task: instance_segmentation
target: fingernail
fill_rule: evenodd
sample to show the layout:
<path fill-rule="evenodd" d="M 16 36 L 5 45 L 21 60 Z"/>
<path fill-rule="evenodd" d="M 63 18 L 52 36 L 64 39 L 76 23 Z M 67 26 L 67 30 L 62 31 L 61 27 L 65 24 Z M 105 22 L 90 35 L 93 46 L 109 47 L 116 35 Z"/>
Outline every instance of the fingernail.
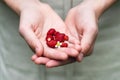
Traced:
<path fill-rule="evenodd" d="M 83 59 L 83 53 L 80 53 L 78 57 L 78 61 L 81 62 Z"/>

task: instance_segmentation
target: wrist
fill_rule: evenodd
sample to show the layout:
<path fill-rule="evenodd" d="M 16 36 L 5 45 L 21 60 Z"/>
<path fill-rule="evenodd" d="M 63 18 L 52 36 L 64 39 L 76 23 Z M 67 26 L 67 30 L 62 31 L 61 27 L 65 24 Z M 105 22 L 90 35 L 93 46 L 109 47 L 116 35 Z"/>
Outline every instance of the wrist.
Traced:
<path fill-rule="evenodd" d="M 3 0 L 8 6 L 18 14 L 19 14 L 25 9 L 29 9 L 35 7 L 39 5 L 40 7 L 41 2 L 38 0 L 15 0 L 17 1 L 11 0 Z"/>
<path fill-rule="evenodd" d="M 118 0 L 84 0 L 82 4 L 87 7 L 94 11 L 97 18 L 98 17 L 99 18 L 103 13 L 104 11 L 108 9 L 111 5 L 117 1 Z"/>

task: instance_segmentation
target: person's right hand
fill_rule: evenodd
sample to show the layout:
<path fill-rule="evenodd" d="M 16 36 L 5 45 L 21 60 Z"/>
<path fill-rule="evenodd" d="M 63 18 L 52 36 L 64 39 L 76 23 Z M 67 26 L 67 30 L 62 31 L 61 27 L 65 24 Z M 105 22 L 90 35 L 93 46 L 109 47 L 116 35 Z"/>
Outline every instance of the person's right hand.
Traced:
<path fill-rule="evenodd" d="M 66 26 L 62 20 L 48 5 L 41 3 L 40 6 L 33 6 L 32 8 L 30 7 L 23 9 L 23 11 L 21 11 L 20 16 L 20 27 L 19 29 L 20 33 L 29 45 L 37 55 L 37 56 L 41 57 L 45 57 L 45 59 L 50 58 L 48 59 L 60 60 L 64 60 L 68 59 L 69 55 L 71 57 L 76 57 L 78 55 L 81 48 L 80 49 L 79 41 L 72 36 L 70 35 L 69 31 Z M 45 39 L 47 31 L 51 28 L 57 29 L 55 30 L 66 34 L 69 36 L 68 47 L 66 48 L 56 48 L 58 49 L 54 48 L 54 49 L 47 46 L 46 43 Z M 43 63 L 45 61 L 44 59 Z"/>

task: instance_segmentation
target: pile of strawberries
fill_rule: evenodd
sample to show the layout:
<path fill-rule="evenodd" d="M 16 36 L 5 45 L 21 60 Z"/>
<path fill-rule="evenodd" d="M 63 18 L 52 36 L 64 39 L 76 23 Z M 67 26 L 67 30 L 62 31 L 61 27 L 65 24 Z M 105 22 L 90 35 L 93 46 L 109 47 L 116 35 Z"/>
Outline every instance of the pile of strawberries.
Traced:
<path fill-rule="evenodd" d="M 61 33 L 57 31 L 53 28 L 49 29 L 49 31 L 47 33 L 46 39 L 46 43 L 49 47 L 54 48 L 67 47 L 68 47 L 68 42 L 67 44 L 66 40 L 67 42 L 69 37 L 63 33 Z"/>

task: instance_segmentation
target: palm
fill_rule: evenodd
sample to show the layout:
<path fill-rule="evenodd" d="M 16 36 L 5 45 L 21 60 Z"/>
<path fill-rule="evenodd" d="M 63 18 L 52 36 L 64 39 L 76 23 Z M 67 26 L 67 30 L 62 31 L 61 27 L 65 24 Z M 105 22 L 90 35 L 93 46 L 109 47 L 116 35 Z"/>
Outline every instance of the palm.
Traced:
<path fill-rule="evenodd" d="M 56 63 L 56 60 L 64 60 L 68 58 L 68 56 L 77 56 L 79 51 L 77 50 L 80 50 L 80 46 L 76 44 L 80 42 L 75 39 L 75 38 L 70 35 L 69 31 L 62 20 L 61 19 L 50 7 L 46 12 L 42 12 L 38 9 L 39 10 L 33 9 L 35 10 L 27 10 L 22 13 L 21 12 L 20 27 L 20 32 L 32 49 L 33 49 L 34 51 L 36 46 L 34 46 L 36 41 L 37 42 L 40 44 L 36 44 L 38 48 L 39 47 L 42 48 L 34 52 L 38 54 L 36 55 L 40 57 L 37 57 L 36 62 L 39 63 L 41 62 L 39 61 L 43 61 L 40 63 L 46 64 L 50 61 L 51 63 L 51 61 L 55 61 Z M 58 31 L 66 34 L 70 37 L 69 41 L 68 45 L 69 44 L 68 48 L 63 48 L 55 49 L 49 48 L 46 44 L 46 43 L 45 39 L 47 31 L 51 28 L 55 28 Z M 31 34 L 35 36 L 33 37 L 37 39 L 33 42 L 30 40 L 33 36 L 30 35 Z M 25 30 L 28 31 L 26 34 Z M 31 33 L 29 34 L 29 31 L 31 31 Z M 77 47 L 77 49 L 75 48 L 73 47 Z M 52 59 L 54 60 L 51 60 Z"/>

